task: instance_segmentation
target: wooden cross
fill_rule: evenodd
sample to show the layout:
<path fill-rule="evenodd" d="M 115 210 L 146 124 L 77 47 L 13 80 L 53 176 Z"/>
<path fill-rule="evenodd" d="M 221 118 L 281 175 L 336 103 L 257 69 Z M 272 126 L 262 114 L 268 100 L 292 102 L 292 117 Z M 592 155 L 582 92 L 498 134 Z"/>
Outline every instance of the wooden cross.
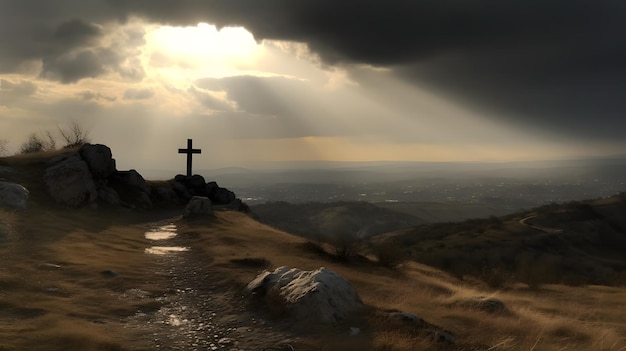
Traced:
<path fill-rule="evenodd" d="M 179 148 L 178 153 L 183 153 L 187 154 L 187 176 L 190 177 L 192 176 L 192 154 L 199 154 L 201 153 L 201 149 L 193 149 L 192 146 L 192 139 L 187 139 L 187 148 L 185 149 L 180 149 Z"/>

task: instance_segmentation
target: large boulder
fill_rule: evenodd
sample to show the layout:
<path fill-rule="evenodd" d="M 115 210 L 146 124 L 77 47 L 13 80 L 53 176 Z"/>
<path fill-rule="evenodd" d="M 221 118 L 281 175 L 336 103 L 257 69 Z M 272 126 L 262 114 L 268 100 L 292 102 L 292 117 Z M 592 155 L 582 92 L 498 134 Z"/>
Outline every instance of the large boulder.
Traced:
<path fill-rule="evenodd" d="M 174 204 L 178 204 L 179 202 L 177 194 L 174 188 L 174 184 L 166 184 L 152 185 L 151 196 L 154 201 L 158 203 Z"/>
<path fill-rule="evenodd" d="M 143 177 L 136 170 L 132 169 L 127 171 L 117 171 L 113 174 L 112 179 L 116 182 L 123 185 L 131 187 L 135 187 L 148 194 L 150 194 L 150 188 Z"/>
<path fill-rule="evenodd" d="M 220 205 L 228 205 L 233 202 L 236 198 L 235 193 L 225 188 L 219 187 L 216 182 L 210 182 L 206 184 L 206 191 L 209 197 L 213 203 Z"/>
<path fill-rule="evenodd" d="M 97 197 L 97 190 L 88 166 L 77 153 L 56 158 L 51 161 L 52 165 L 45 170 L 44 181 L 48 192 L 57 202 L 74 207 L 79 207 L 93 203 Z"/>
<path fill-rule="evenodd" d="M 13 168 L 4 166 L 0 166 L 0 180 L 1 180 L 5 177 L 14 173 L 15 171 Z"/>
<path fill-rule="evenodd" d="M 112 154 L 110 148 L 104 145 L 98 144 L 86 144 L 81 147 L 79 152 L 82 158 L 87 164 L 94 178 L 104 179 L 112 175 L 116 171 L 115 160 L 112 158 Z"/>
<path fill-rule="evenodd" d="M 282 266 L 272 272 L 266 271 L 262 273 L 249 283 L 246 288 L 248 292 L 274 305 L 278 304 L 298 322 L 317 322 L 327 324 L 333 324 L 348 317 L 362 308 L 363 304 L 358 294 L 349 282 L 338 274 L 328 269 L 322 267 L 314 271 L 304 271 L 299 269 Z"/>
<path fill-rule="evenodd" d="M 206 186 L 205 179 L 201 175 L 185 176 L 179 174 L 174 178 L 175 182 L 182 184 L 186 189 L 192 196 L 202 196 L 206 197 L 209 195 L 206 190 Z"/>
<path fill-rule="evenodd" d="M 213 214 L 213 211 L 211 202 L 207 197 L 193 196 L 186 206 L 183 212 L 183 218 L 189 218 L 205 216 L 209 216 Z"/>
<path fill-rule="evenodd" d="M 4 207 L 22 209 L 26 209 L 29 194 L 28 190 L 22 186 L 18 184 L 8 182 L 0 181 L 0 207 Z"/>
<path fill-rule="evenodd" d="M 121 204 L 121 200 L 118 193 L 112 188 L 108 187 L 102 187 L 98 188 L 98 201 L 112 206 L 118 206 Z"/>
<path fill-rule="evenodd" d="M 185 201 L 191 200 L 192 196 L 192 195 L 184 184 L 184 183 L 178 181 L 174 181 L 172 184 L 172 188 L 177 195 Z"/>

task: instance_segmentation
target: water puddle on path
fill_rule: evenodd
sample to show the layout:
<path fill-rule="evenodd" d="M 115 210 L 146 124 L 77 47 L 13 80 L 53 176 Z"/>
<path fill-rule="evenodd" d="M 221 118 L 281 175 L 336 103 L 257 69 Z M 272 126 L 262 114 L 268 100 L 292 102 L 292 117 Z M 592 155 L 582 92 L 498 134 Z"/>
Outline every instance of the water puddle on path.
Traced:
<path fill-rule="evenodd" d="M 144 234 L 146 239 L 153 241 L 163 241 L 175 238 L 177 235 L 177 230 L 175 224 L 167 224 L 169 225 L 160 226 L 153 229 L 149 231 Z M 153 247 L 146 248 L 145 252 L 149 254 L 164 255 L 169 253 L 189 251 L 189 247 L 175 246 L 151 246 Z"/>

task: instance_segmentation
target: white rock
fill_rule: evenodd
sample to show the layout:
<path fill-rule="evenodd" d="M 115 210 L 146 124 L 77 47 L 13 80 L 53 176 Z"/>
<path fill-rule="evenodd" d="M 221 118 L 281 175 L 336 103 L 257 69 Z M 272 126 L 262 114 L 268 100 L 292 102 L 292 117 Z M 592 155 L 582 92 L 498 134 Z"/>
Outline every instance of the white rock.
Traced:
<path fill-rule="evenodd" d="M 97 196 L 97 190 L 91 174 L 87 165 L 77 153 L 72 155 L 56 159 L 58 162 L 52 165 L 45 170 L 44 179 L 48 192 L 56 201 L 74 207 L 78 207 L 90 204 L 94 202 Z"/>
<path fill-rule="evenodd" d="M 361 300 L 357 293 L 350 283 L 338 274 L 323 267 L 313 271 L 308 271 L 282 266 L 271 272 L 265 271 L 248 284 L 247 289 L 251 293 L 260 297 L 270 298 L 272 302 L 282 301 L 283 307 L 295 317 L 296 321 L 311 321 L 332 324 L 346 318 L 352 313 L 358 311 L 363 305 Z"/>

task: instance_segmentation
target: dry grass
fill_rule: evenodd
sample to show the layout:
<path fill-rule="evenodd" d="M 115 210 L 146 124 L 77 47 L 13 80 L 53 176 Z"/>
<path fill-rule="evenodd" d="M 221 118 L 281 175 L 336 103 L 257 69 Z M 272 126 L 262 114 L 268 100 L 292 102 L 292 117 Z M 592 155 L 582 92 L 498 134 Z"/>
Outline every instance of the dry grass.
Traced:
<path fill-rule="evenodd" d="M 431 267 L 415 263 L 405 263 L 398 272 L 366 262 L 342 263 L 308 249 L 304 240 L 262 225 L 239 213 L 218 213 L 218 218 L 211 223 L 194 223 L 181 225 L 182 231 L 193 231 L 199 233 L 193 245 L 199 245 L 214 261 L 213 265 L 231 278 L 235 285 L 242 286 L 254 277 L 261 269 L 234 264 L 237 260 L 262 257 L 270 259 L 273 268 L 284 265 L 307 269 L 325 266 L 338 272 L 352 282 L 366 304 L 378 310 L 398 310 L 412 313 L 456 335 L 458 344 L 451 349 L 532 350 L 615 350 L 626 349 L 626 319 L 623 315 L 626 289 L 594 286 L 580 288 L 550 285 L 538 290 L 530 290 L 521 284 L 504 291 L 495 291 L 481 284 L 469 284 Z M 366 318 L 364 329 L 367 348 L 378 350 L 450 349 L 422 334 L 404 330 L 385 328 L 386 322 L 373 318 Z M 454 303 L 478 296 L 493 297 L 503 300 L 509 313 L 497 314 L 463 307 Z M 339 341 L 330 337 L 323 342 L 338 346 Z"/>
<path fill-rule="evenodd" d="M 583 350 L 626 351 L 626 289 L 622 287 L 543 285 L 532 291 L 524 284 L 512 285 L 503 290 L 496 290 L 476 281 L 463 281 L 432 267 L 411 262 L 392 270 L 366 260 L 341 262 L 319 250 L 312 250 L 305 240 L 260 224 L 242 213 L 217 211 L 215 219 L 177 222 L 179 235 L 211 271 L 216 282 L 235 295 L 266 266 L 271 269 L 284 265 L 310 270 L 324 266 L 339 273 L 352 283 L 368 307 L 364 314 L 334 327 L 312 327 L 294 330 L 301 337 L 295 350 L 514 350 L 537 351 Z M 26 155 L 9 159 L 0 159 L 0 164 L 19 168 L 10 180 L 21 179 L 33 196 L 28 210 L 21 212 L 0 211 L 0 221 L 11 228 L 10 237 L 0 241 L 0 350 L 96 350 L 101 351 L 152 350 L 151 335 L 141 335 L 126 327 L 125 320 L 139 311 L 153 311 L 160 306 L 155 297 L 167 289 L 167 276 L 158 272 L 153 258 L 143 252 L 150 244 L 144 237 L 147 223 L 166 218 L 165 213 L 125 213 L 88 210 L 67 210 L 49 205 L 50 200 L 40 184 L 41 168 L 45 161 L 40 155 Z M 509 313 L 489 313 L 458 302 L 479 296 L 494 297 L 504 302 Z M 430 323 L 428 328 L 388 322 L 382 310 L 405 311 L 416 315 Z M 431 332 L 434 325 L 449 332 L 457 338 L 455 346 L 434 341 Z M 497 239 L 496 232 L 507 230 L 505 222 L 504 228 L 487 229 L 486 235 Z M 103 275 L 103 270 L 120 273 L 114 279 Z M 358 327 L 361 331 L 357 336 L 349 336 L 350 327 Z"/>
<path fill-rule="evenodd" d="M 298 344 L 298 350 L 446 350 L 626 350 L 626 318 L 623 314 L 626 289 L 600 286 L 578 287 L 547 285 L 538 290 L 529 290 L 523 283 L 501 291 L 491 290 L 482 284 L 463 281 L 426 265 L 408 262 L 396 271 L 365 261 L 342 263 L 307 248 L 305 240 L 263 225 L 240 213 L 219 211 L 215 219 L 178 222 L 179 233 L 189 246 L 196 247 L 222 283 L 237 292 L 271 262 L 271 269 L 283 265 L 309 270 L 324 266 L 336 271 L 351 281 L 370 310 L 365 315 L 336 327 L 296 331 L 308 336 Z M 124 299 L 124 293 L 137 288 L 149 296 L 162 292 L 165 277 L 154 273 L 154 267 L 144 250 L 148 245 L 143 235 L 150 217 L 140 218 L 118 214 L 87 211 L 71 214 L 62 211 L 34 212 L 30 210 L 22 213 L 0 211 L 0 220 L 25 234 L 21 239 L 0 247 L 0 255 L 5 263 L 0 271 L 0 350 L 40 349 L 51 350 L 71 349 L 106 350 L 150 349 L 149 341 L 125 328 L 122 321 L 140 310 L 158 309 L 152 299 Z M 451 346 L 435 342 L 430 334 L 415 327 L 389 324 L 377 311 L 403 310 L 418 315 L 428 322 L 452 333 L 458 343 Z M 503 301 L 510 313 L 496 314 L 465 307 L 457 303 L 477 296 L 494 297 Z M 110 280 L 100 274 L 106 270 L 119 272 L 120 276 Z M 347 336 L 350 326 L 357 326 L 362 330 L 358 336 Z"/>

